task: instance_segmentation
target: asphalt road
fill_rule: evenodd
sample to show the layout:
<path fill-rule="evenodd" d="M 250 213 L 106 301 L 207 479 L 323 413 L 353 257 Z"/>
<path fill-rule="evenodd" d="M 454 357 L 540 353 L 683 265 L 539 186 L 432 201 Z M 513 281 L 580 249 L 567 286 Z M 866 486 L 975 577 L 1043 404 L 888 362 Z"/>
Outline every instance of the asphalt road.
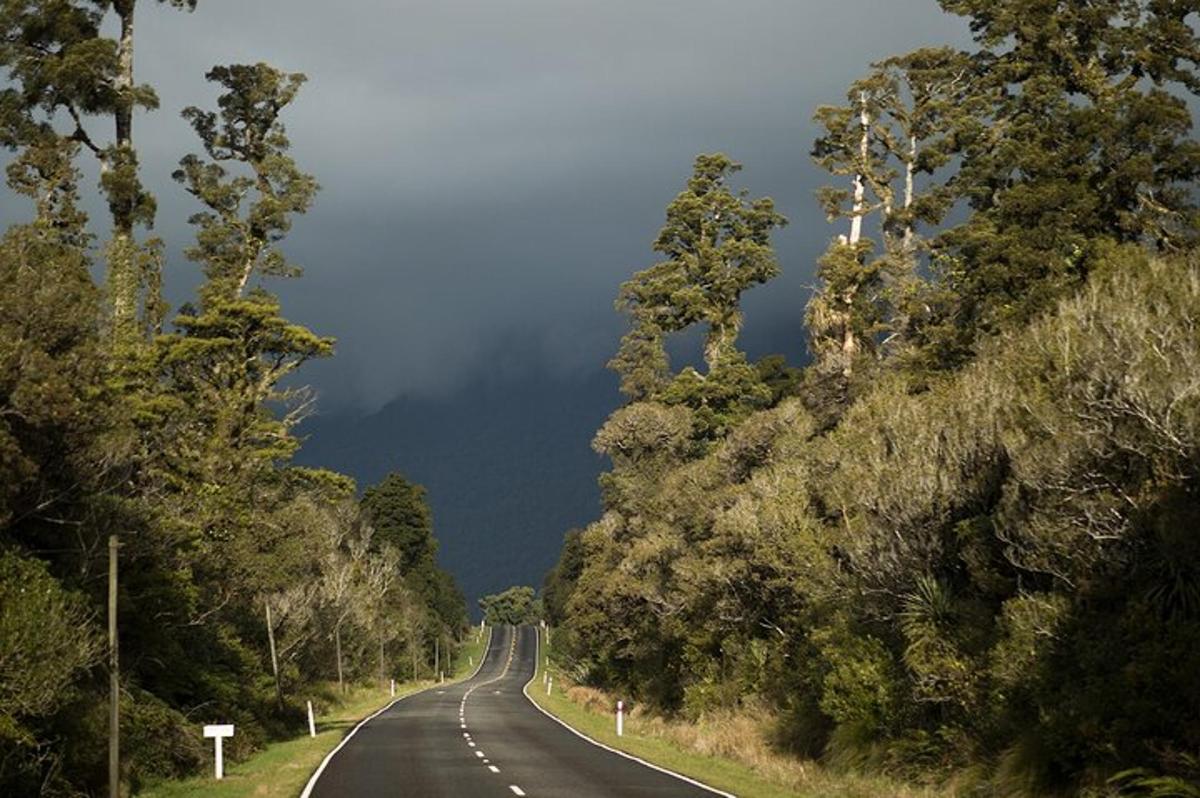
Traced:
<path fill-rule="evenodd" d="M 403 699 L 361 727 L 330 760 L 312 785 L 311 798 L 340 798 L 358 796 L 462 796 L 466 798 L 560 796 L 564 798 L 614 798 L 618 796 L 649 796 L 669 798 L 718 794 L 603 749 L 586 741 L 538 710 L 521 691 L 534 674 L 537 654 L 537 631 L 530 627 L 496 627 L 482 666 L 471 680 L 434 689 Z"/>

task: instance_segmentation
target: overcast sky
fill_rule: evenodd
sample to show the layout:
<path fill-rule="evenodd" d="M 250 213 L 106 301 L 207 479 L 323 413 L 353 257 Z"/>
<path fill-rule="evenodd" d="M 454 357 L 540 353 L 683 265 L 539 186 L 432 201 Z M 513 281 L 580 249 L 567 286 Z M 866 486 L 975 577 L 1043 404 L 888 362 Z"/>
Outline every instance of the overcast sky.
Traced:
<path fill-rule="evenodd" d="M 303 280 L 271 286 L 283 295 L 287 315 L 339 340 L 337 357 L 307 371 L 326 408 L 372 408 L 399 394 L 434 396 L 460 385 L 472 371 L 506 369 L 591 370 L 609 358 L 623 326 L 611 306 L 619 282 L 654 261 L 649 245 L 698 152 L 725 151 L 746 165 L 740 181 L 756 195 L 771 194 L 793 224 L 776 238 L 785 275 L 747 297 L 748 346 L 803 351 L 801 319 L 816 256 L 832 233 L 812 198 L 823 177 L 809 162 L 812 111 L 819 103 L 837 101 L 869 61 L 927 44 L 966 42 L 965 24 L 940 12 L 932 0 L 239 0 L 203 0 L 192 15 L 142 2 L 138 23 L 137 78 L 158 88 L 163 110 L 139 117 L 135 134 L 148 181 L 160 200 L 159 230 L 173 250 L 167 284 L 176 304 L 187 296 L 197 271 L 179 255 L 190 234 L 183 220 L 195 207 L 168 177 L 180 155 L 197 147 L 177 111 L 189 104 L 211 106 L 216 93 L 201 78 L 213 63 L 265 61 L 311 78 L 286 118 L 300 166 L 316 175 L 324 189 L 311 213 L 298 221 L 286 248 L 307 270 Z"/>

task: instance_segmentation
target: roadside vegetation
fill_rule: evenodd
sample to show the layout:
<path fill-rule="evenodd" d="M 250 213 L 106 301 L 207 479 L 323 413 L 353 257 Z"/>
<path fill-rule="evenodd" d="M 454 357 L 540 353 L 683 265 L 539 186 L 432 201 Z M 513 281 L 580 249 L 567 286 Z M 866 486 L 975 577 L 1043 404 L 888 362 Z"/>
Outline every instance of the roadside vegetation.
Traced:
<path fill-rule="evenodd" d="M 228 768 L 224 780 L 217 781 L 209 776 L 198 776 L 185 780 L 155 784 L 144 792 L 148 798 L 294 798 L 300 793 L 323 758 L 364 718 L 394 701 L 389 692 L 375 686 L 356 685 L 345 693 L 339 692 L 333 682 L 316 689 L 317 734 L 315 738 L 305 734 L 271 744 L 245 761 Z M 472 632 L 459 652 L 452 676 L 454 680 L 465 678 L 474 671 L 486 649 L 489 635 Z M 397 696 L 402 697 L 435 686 L 434 680 L 397 684 Z"/>
<path fill-rule="evenodd" d="M 653 246 L 661 259 L 622 285 L 617 298 L 631 325 L 612 362 L 628 400 L 597 433 L 593 444 L 613 465 L 601 479 L 605 511 L 593 525 L 571 532 L 543 590 L 544 606 L 574 698 L 622 696 L 638 709 L 634 727 L 720 749 L 721 730 L 760 729 L 773 757 L 791 758 L 791 773 L 875 774 L 963 796 L 1192 795 L 1200 783 L 1200 456 L 1200 271 L 1195 183 L 1200 164 L 1187 97 L 1200 91 L 1194 3 L 941 0 L 946 12 L 967 18 L 976 37 L 972 49 L 930 48 L 880 61 L 847 90 L 846 103 L 818 109 L 814 158 L 832 177 L 819 199 L 835 229 L 805 313 L 812 363 L 796 368 L 775 357 L 752 362 L 737 348 L 742 294 L 777 274 L 771 234 L 785 222 L 771 202 L 735 188 L 739 166 L 723 155 L 700 156 Z M 673 368 L 667 353 L 674 336 L 699 331 L 705 343 L 696 363 Z"/>
<path fill-rule="evenodd" d="M 10 151 L 6 186 L 27 204 L 27 221 L 8 219 L 0 241 L 0 795 L 103 795 L 112 770 L 123 793 L 139 793 L 147 783 L 205 771 L 212 752 L 201 725 L 233 722 L 238 731 L 226 750 L 234 763 L 305 727 L 303 700 L 331 681 L 346 695 L 342 714 L 361 710 L 353 685 L 432 678 L 457 651 L 467 623 L 465 601 L 450 577 L 436 566 L 432 522 L 422 489 L 393 474 L 359 498 L 351 478 L 328 471 L 295 467 L 296 425 L 313 410 L 313 397 L 297 380 L 304 363 L 333 355 L 334 341 L 287 318 L 270 285 L 302 274 L 285 252 L 285 236 L 316 199 L 318 183 L 293 160 L 283 121 L 306 79 L 262 63 L 218 65 L 206 75 L 220 96 L 214 109 L 181 109 L 196 134 L 192 147 L 181 141 L 174 185 L 152 187 L 191 195 L 196 242 L 185 253 L 194 264 L 199 289 L 187 304 L 170 310 L 161 296 L 164 243 L 148 235 L 157 211 L 152 188 L 141 183 L 134 117 L 159 105 L 153 88 L 133 81 L 136 1 L 62 0 L 58 2 L 0 2 L 0 144 Z M 81 168 L 98 165 L 106 219 L 90 220 L 81 208 Z M 111 696 L 119 696 L 119 766 L 109 768 Z M 108 600 L 116 601 L 116 640 L 105 639 Z M 179 9 L 192 9 L 195 0 L 170 0 Z"/>
<path fill-rule="evenodd" d="M 541 629 L 542 655 L 537 672 L 525 692 L 536 704 L 595 741 L 742 798 L 878 798 L 934 798 L 943 792 L 901 784 L 882 776 L 835 774 L 815 763 L 799 761 L 774 749 L 770 741 L 770 723 L 747 713 L 719 713 L 694 722 L 679 717 L 669 719 L 628 700 L 622 736 L 616 735 L 615 710 L 618 698 L 599 689 L 578 684 L 559 663 L 553 646 L 546 646 L 547 633 Z M 545 677 L 547 673 L 554 678 L 548 689 Z"/>

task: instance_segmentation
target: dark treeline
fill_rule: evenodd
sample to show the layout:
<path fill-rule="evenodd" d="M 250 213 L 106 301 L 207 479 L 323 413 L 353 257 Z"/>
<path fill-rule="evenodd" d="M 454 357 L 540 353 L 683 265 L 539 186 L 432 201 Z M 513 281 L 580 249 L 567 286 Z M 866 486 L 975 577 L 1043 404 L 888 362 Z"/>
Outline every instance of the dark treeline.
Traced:
<path fill-rule="evenodd" d="M 184 152 L 174 179 L 197 201 L 195 244 L 186 252 L 204 277 L 195 300 L 171 313 L 160 295 L 164 244 L 144 234 L 154 220 L 155 197 L 140 183 L 132 111 L 157 107 L 153 88 L 132 81 L 134 0 L 0 1 L 0 60 L 9 78 L 0 94 L 0 142 L 12 152 L 7 186 L 29 200 L 32 221 L 7 227 L 0 248 L 0 795 L 101 794 L 107 782 L 109 671 L 105 630 L 110 535 L 119 543 L 121 780 L 134 791 L 148 779 L 196 772 L 212 754 L 199 733 L 203 722 L 235 722 L 234 756 L 302 728 L 301 708 L 322 683 L 432 677 L 436 660 L 466 627 L 465 601 L 449 576 L 435 565 L 432 523 L 423 490 L 394 474 L 359 498 L 348 477 L 289 464 L 300 443 L 292 431 L 313 405 L 293 375 L 309 359 L 332 355 L 333 341 L 287 319 L 263 280 L 300 275 L 280 246 L 296 215 L 308 210 L 318 185 L 293 162 L 281 118 L 305 80 L 263 64 L 218 66 L 207 75 L 222 91 L 216 110 L 185 109 L 197 137 L 194 155 Z M 83 159 L 98 161 L 111 222 L 101 237 L 79 208 L 78 170 Z M 95 285 L 90 269 L 97 258 L 106 266 L 106 285 Z"/>
<path fill-rule="evenodd" d="M 777 273 L 770 235 L 784 222 L 769 201 L 730 190 L 737 166 L 722 155 L 702 156 L 653 247 L 662 260 L 621 286 L 618 303 L 632 323 L 613 363 L 629 400 L 598 432 L 594 448 L 610 457 L 601 520 L 570 535 L 542 596 L 577 676 L 661 711 L 691 717 L 738 708 L 771 719 L 777 747 L 840 769 L 878 769 L 907 778 L 945 783 L 965 795 L 1200 795 L 1200 383 L 1200 289 L 1195 192 L 1200 156 L 1185 95 L 1200 91 L 1195 0 L 940 0 L 946 12 L 968 18 L 976 41 L 972 50 L 926 49 L 881 61 L 847 91 L 847 104 L 821 108 L 814 157 L 833 177 L 819 199 L 831 222 L 846 226 L 819 262 L 819 287 L 806 309 L 812 364 L 793 369 L 776 357 L 752 364 L 737 348 L 740 294 Z M 702 367 L 672 370 L 664 341 L 697 326 L 706 333 Z"/>

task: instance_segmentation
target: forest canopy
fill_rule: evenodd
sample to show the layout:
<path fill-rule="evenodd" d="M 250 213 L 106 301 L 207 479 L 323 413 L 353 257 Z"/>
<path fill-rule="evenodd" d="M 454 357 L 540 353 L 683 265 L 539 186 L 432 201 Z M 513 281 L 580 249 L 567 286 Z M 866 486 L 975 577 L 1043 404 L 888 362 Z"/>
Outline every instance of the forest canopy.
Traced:
<path fill-rule="evenodd" d="M 118 780 L 134 793 L 150 780 L 193 774 L 209 761 L 201 723 L 234 721 L 233 758 L 302 729 L 304 700 L 328 684 L 433 677 L 437 653 L 460 638 L 467 624 L 466 603 L 449 575 L 436 566 L 432 520 L 423 490 L 394 474 L 359 499 L 350 477 L 294 465 L 298 424 L 312 411 L 313 398 L 295 376 L 309 360 L 333 356 L 334 341 L 287 317 L 270 284 L 302 273 L 284 252 L 285 237 L 317 196 L 318 183 L 293 160 L 283 120 L 298 100 L 306 78 L 262 63 L 215 66 L 207 76 L 220 94 L 215 109 L 189 107 L 182 112 L 197 136 L 193 153 L 181 149 L 174 179 L 194 201 L 195 244 L 185 253 L 202 279 L 194 299 L 172 311 L 161 298 L 164 243 L 147 235 L 157 212 L 152 188 L 142 183 L 133 112 L 158 107 L 154 88 L 132 80 L 135 1 L 64 0 L 52 3 L 0 2 L 0 63 L 8 78 L 0 94 L 0 144 L 11 151 L 7 188 L 28 201 L 33 221 L 6 228 L 0 247 L 0 795 L 100 795 L 107 783 L 109 675 L 117 675 L 121 739 Z M 99 165 L 107 218 L 90 220 L 81 209 L 81 171 L 88 161 Z M 116 600 L 117 647 L 104 638 L 108 598 Z M 120 581 L 109 587 L 110 557 L 115 555 Z M 187 11 L 195 2 L 173 0 L 169 4 Z"/>
<path fill-rule="evenodd" d="M 733 188 L 738 166 L 723 154 L 700 155 L 653 246 L 661 259 L 620 287 L 616 305 L 630 323 L 613 362 L 628 400 L 595 434 L 594 447 L 609 458 L 600 520 L 568 534 L 560 562 L 548 575 L 542 594 L 557 643 L 576 677 L 668 715 L 697 719 L 722 711 L 770 718 L 775 748 L 846 771 L 876 770 L 974 795 L 1193 795 L 1200 789 L 1200 487 L 1200 354 L 1196 184 L 1200 147 L 1193 138 L 1189 98 L 1200 90 L 1195 2 L 1012 0 L 941 0 L 944 11 L 969 20 L 975 46 L 926 48 L 873 63 L 838 104 L 817 109 L 813 158 L 831 177 L 818 202 L 837 231 L 818 265 L 819 284 L 805 311 L 811 361 L 800 368 L 773 358 L 754 364 L 737 347 L 741 291 L 775 276 L 771 234 L 782 223 L 770 201 Z M 706 336 L 704 368 L 671 369 L 668 337 L 691 328 Z"/>

